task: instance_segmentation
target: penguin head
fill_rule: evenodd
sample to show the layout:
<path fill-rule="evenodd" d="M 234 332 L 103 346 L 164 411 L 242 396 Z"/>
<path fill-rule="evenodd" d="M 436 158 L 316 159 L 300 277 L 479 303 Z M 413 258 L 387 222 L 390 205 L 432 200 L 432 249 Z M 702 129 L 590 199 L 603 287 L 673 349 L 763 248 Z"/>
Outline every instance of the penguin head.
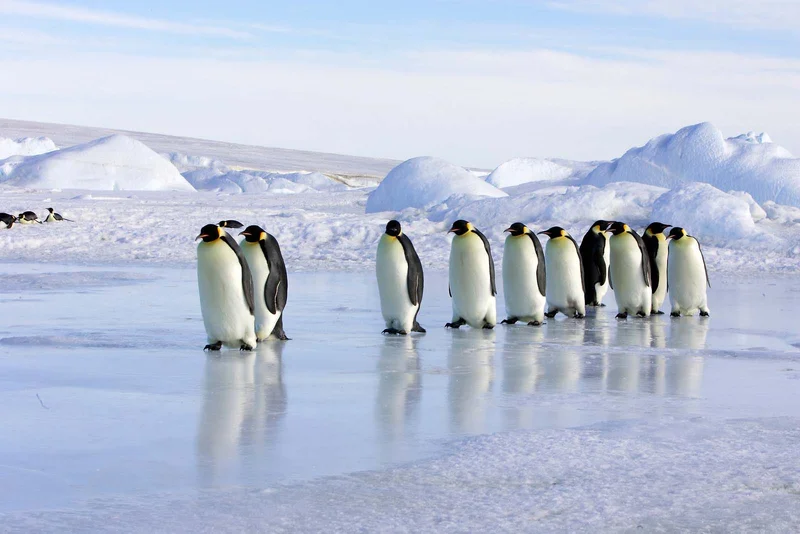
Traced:
<path fill-rule="evenodd" d="M 472 224 L 465 220 L 458 220 L 453 223 L 451 229 L 447 232 L 453 232 L 458 236 L 462 236 L 467 233 L 473 230 L 474 228 Z"/>
<path fill-rule="evenodd" d="M 604 220 L 597 220 L 591 225 L 591 230 L 596 233 L 600 233 L 606 231 L 612 223 L 612 222 Z"/>
<path fill-rule="evenodd" d="M 655 235 L 663 233 L 665 229 L 672 225 L 665 224 L 658 222 L 652 222 L 646 227 L 645 233 L 649 235 Z"/>
<path fill-rule="evenodd" d="M 551 239 L 562 237 L 566 237 L 569 235 L 568 232 L 561 227 L 555 226 L 546 230 L 538 233 L 546 235 Z"/>
<path fill-rule="evenodd" d="M 52 214 L 54 211 L 55 210 L 51 207 L 50 207 L 46 209 L 48 210 L 48 212 Z"/>
<path fill-rule="evenodd" d="M 622 222 L 616 221 L 611 223 L 608 229 L 613 235 L 619 235 L 630 231 L 630 227 L 626 224 Z"/>
<path fill-rule="evenodd" d="M 239 235 L 244 235 L 247 242 L 255 243 L 266 239 L 266 231 L 257 225 L 250 225 L 243 231 Z"/>
<path fill-rule="evenodd" d="M 673 227 L 668 236 L 666 237 L 669 239 L 678 240 L 688 235 L 684 229 L 680 227 Z"/>
<path fill-rule="evenodd" d="M 201 239 L 205 242 L 209 243 L 214 241 L 222 237 L 224 230 L 217 225 L 213 224 L 207 224 L 201 228 L 200 234 L 194 239 L 196 240 Z"/>
<path fill-rule="evenodd" d="M 511 236 L 518 237 L 531 232 L 523 223 L 519 222 L 515 222 L 508 228 L 504 232 L 510 232 Z"/>
<path fill-rule="evenodd" d="M 394 237 L 398 237 L 402 232 L 401 228 L 401 224 L 396 220 L 391 220 L 386 224 L 385 234 Z"/>

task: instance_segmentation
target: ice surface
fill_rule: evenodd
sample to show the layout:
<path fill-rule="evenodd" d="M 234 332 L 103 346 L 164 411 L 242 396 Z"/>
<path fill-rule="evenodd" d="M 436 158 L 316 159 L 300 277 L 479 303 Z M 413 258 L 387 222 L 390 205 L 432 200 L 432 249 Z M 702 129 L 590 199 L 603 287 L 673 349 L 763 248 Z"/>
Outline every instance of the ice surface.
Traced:
<path fill-rule="evenodd" d="M 41 154 L 55 150 L 58 148 L 52 140 L 46 137 L 42 137 L 30 138 L 30 137 L 14 139 L 0 137 L 0 160 L 19 155 L 24 156 Z"/>
<path fill-rule="evenodd" d="M 82 144 L 36 156 L 10 158 L 0 163 L 0 184 L 41 189 L 62 189 L 180 191 L 194 191 L 193 187 L 184 179 L 173 165 L 139 141 L 119 134 Z"/>
<path fill-rule="evenodd" d="M 619 158 L 607 163 L 602 163 L 586 177 L 587 183 L 598 185 L 621 181 L 639 182 L 672 188 L 686 182 L 705 182 L 725 191 L 730 190 L 744 191 L 751 194 L 757 202 L 774 201 L 780 204 L 800 206 L 800 159 L 793 158 L 787 150 L 769 141 L 768 138 L 748 135 L 725 139 L 721 131 L 708 122 L 683 128 L 674 134 L 667 134 L 652 139 L 642 147 L 632 148 Z"/>
<path fill-rule="evenodd" d="M 450 313 L 444 272 L 429 272 L 420 320 L 430 333 L 410 338 L 382 337 L 377 291 L 371 274 L 290 274 L 286 327 L 292 342 L 267 344 L 255 353 L 202 354 L 204 339 L 193 270 L 121 267 L 60 267 L 32 264 L 2 264 L 13 282 L 0 285 L 0 302 L 14 307 L 0 324 L 0 530 L 7 531 L 402 531 L 618 531 L 733 530 L 794 531 L 800 527 L 796 454 L 800 416 L 800 336 L 794 324 L 800 287 L 794 276 L 718 277 L 709 293 L 714 314 L 708 321 L 696 318 L 615 321 L 613 306 L 596 310 L 584 321 L 552 320 L 541 328 L 499 327 L 492 332 L 442 329 Z"/>
<path fill-rule="evenodd" d="M 463 168 L 439 159 L 430 157 L 419 157 L 405 161 L 390 171 L 377 188 L 369 194 L 366 205 L 367 213 L 386 211 L 399 211 L 409 208 L 426 208 L 442 202 L 453 196 L 486 197 L 506 197 L 506 193 L 482 180 Z"/>
<path fill-rule="evenodd" d="M 486 181 L 498 188 L 506 188 L 532 182 L 553 182 L 582 180 L 597 166 L 599 162 L 582 162 L 559 159 L 517 158 L 502 163 L 487 176 Z"/>

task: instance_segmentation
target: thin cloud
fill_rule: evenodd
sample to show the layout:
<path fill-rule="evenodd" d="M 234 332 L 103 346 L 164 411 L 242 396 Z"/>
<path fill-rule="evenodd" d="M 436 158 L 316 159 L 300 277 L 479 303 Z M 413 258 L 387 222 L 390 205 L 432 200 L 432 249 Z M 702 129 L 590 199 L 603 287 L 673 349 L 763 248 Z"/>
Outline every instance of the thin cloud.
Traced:
<path fill-rule="evenodd" d="M 224 37 L 236 39 L 244 39 L 252 37 L 249 33 L 223 27 L 176 22 L 105 11 L 40 2 L 32 2 L 21 0 L 0 0 L 0 14 L 5 15 L 49 19 L 99 25 L 187 35 L 202 35 Z"/>

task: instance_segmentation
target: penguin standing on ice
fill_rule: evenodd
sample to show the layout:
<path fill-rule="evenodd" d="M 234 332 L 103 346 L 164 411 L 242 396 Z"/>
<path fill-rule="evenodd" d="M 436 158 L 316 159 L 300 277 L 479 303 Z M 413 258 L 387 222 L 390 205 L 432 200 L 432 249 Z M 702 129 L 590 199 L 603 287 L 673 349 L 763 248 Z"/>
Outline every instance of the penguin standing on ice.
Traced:
<path fill-rule="evenodd" d="M 38 219 L 38 217 L 35 212 L 31 211 L 27 211 L 20 213 L 17 217 L 17 221 L 21 224 L 32 224 L 36 223 L 43 224 Z"/>
<path fill-rule="evenodd" d="M 642 236 L 650 261 L 652 289 L 652 299 L 651 314 L 664 314 L 660 309 L 666 297 L 667 291 L 667 268 L 668 244 L 664 230 L 672 225 L 655 222 L 649 224 Z"/>
<path fill-rule="evenodd" d="M 423 294 L 424 280 L 422 264 L 411 241 L 402 231 L 401 224 L 394 219 L 387 223 L 385 231 L 379 241 L 376 259 L 376 272 L 380 297 L 382 314 L 386 324 L 385 334 L 405 335 L 411 332 L 426 333 L 425 329 L 420 326 L 417 320 Z"/>
<path fill-rule="evenodd" d="M 48 208 L 48 214 L 44 222 L 52 222 L 61 221 L 74 222 L 74 221 L 64 218 L 58 213 L 54 212 L 54 209 L 52 207 Z"/>
<path fill-rule="evenodd" d="M 707 287 L 711 287 L 703 254 L 697 239 L 689 235 L 683 228 L 673 227 L 668 236 L 669 246 L 667 273 L 671 306 L 671 316 L 676 317 L 682 315 L 693 315 L 696 311 L 700 311 L 700 316 L 709 316 L 709 309 L 707 303 Z"/>
<path fill-rule="evenodd" d="M 651 312 L 652 300 L 650 260 L 641 237 L 625 223 L 619 222 L 613 222 L 609 228 L 612 235 L 610 239 L 610 282 L 615 294 L 618 310 L 617 318 L 626 319 L 629 313 L 644 317 L 649 316 Z"/>
<path fill-rule="evenodd" d="M 452 300 L 453 314 L 452 322 L 446 324 L 446 328 L 458 328 L 465 324 L 475 328 L 493 329 L 496 323 L 496 291 L 495 270 L 490 245 L 486 237 L 470 223 L 464 220 L 456 220 L 448 232 L 453 232 L 455 236 L 452 241 L 449 263 L 449 289 Z"/>
<path fill-rule="evenodd" d="M 532 326 L 540 326 L 544 319 L 544 309 L 546 301 L 546 273 L 544 252 L 537 236 L 521 222 L 516 222 L 506 229 L 511 234 L 505 239 L 502 271 L 505 302 L 507 317 L 501 324 L 514 324 L 521 319 Z"/>
<path fill-rule="evenodd" d="M 271 335 L 280 340 L 289 340 L 283 329 L 282 314 L 286 304 L 288 295 L 288 279 L 285 264 L 277 240 L 259 226 L 251 225 L 239 234 L 246 237 L 239 244 L 252 274 L 254 291 L 255 319 L 255 328 L 257 340 L 262 341 L 266 339 Z"/>
<path fill-rule="evenodd" d="M 610 260 L 610 251 L 606 231 L 612 223 L 608 221 L 598 220 L 590 228 L 584 236 L 580 245 L 580 252 L 584 276 L 584 284 L 585 304 L 591 306 L 604 306 L 602 301 L 608 290 L 608 272 Z"/>
<path fill-rule="evenodd" d="M 0 213 L 0 223 L 5 224 L 7 229 L 10 229 L 17 220 L 16 216 L 6 213 Z"/>
<path fill-rule="evenodd" d="M 236 220 L 223 220 L 218 223 L 218 226 L 225 228 L 230 228 L 235 229 L 242 228 L 244 225 L 240 222 Z"/>
<path fill-rule="evenodd" d="M 555 226 L 540 233 L 546 235 L 550 238 L 545 247 L 545 255 L 546 271 L 548 276 L 547 291 L 547 310 L 546 317 L 553 318 L 559 311 L 570 317 L 581 318 L 585 317 L 584 273 L 578 245 L 569 233 L 561 227 Z"/>
<path fill-rule="evenodd" d="M 238 347 L 242 350 L 252 350 L 257 342 L 254 326 L 254 300 L 252 276 L 246 260 L 239 246 L 233 238 L 219 226 L 210 223 L 203 227 L 196 239 L 202 239 L 197 248 L 198 264 L 198 284 L 202 315 L 209 342 L 203 350 L 219 351 L 223 345 L 231 347 Z"/>

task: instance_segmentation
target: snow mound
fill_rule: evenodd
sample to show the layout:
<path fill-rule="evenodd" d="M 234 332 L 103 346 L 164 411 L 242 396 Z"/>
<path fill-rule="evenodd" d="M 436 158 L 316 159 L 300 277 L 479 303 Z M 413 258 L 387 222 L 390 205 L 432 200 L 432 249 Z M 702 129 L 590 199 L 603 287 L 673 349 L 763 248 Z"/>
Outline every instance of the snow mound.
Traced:
<path fill-rule="evenodd" d="M 766 218 L 768 213 L 756 202 L 750 194 L 742 191 L 732 191 L 727 192 L 731 195 L 741 199 L 748 203 L 749 209 L 754 222 L 757 222 Z"/>
<path fill-rule="evenodd" d="M 601 164 L 587 176 L 587 183 L 598 185 L 621 181 L 640 182 L 672 188 L 688 182 L 705 182 L 723 190 L 747 191 L 758 202 L 774 201 L 780 204 L 800 206 L 800 159 L 793 158 L 787 150 L 771 142 L 766 134 L 745 134 L 741 136 L 725 139 L 719 129 L 708 122 L 683 128 L 674 134 L 662 135 L 651 140 L 644 146 L 631 149 L 619 158 L 611 162 Z"/>
<path fill-rule="evenodd" d="M 490 173 L 486 179 L 488 183 L 499 188 L 512 187 L 531 182 L 547 182 L 567 180 L 579 180 L 585 178 L 597 165 L 596 163 L 554 159 L 524 158 L 517 158 L 502 163 Z"/>
<path fill-rule="evenodd" d="M 332 191 L 341 191 L 349 189 L 346 185 L 335 181 L 318 172 L 273 173 L 261 171 L 239 171 L 227 169 L 223 172 L 217 169 L 210 168 L 186 172 L 182 175 L 198 190 L 231 193 L 294 193 Z"/>
<path fill-rule="evenodd" d="M 112 135 L 91 142 L 36 156 L 10 158 L 0 168 L 0 183 L 14 186 L 43 189 L 129 190 L 152 191 L 194 191 L 193 187 L 181 176 L 176 167 L 139 141 L 122 135 Z"/>
<path fill-rule="evenodd" d="M 367 198 L 366 213 L 386 211 L 400 211 L 407 208 L 425 208 L 442 202 L 455 195 L 466 195 L 480 197 L 506 197 L 506 193 L 482 180 L 463 168 L 433 157 L 417 157 L 403 162 L 390 171 L 378 187 Z"/>
<path fill-rule="evenodd" d="M 27 137 L 15 139 L 5 138 L 0 138 L 0 160 L 8 158 L 12 156 L 26 156 L 43 154 L 57 150 L 58 148 L 52 140 L 46 137 L 38 137 L 36 138 Z"/>
<path fill-rule="evenodd" d="M 710 239 L 718 243 L 751 236 L 757 232 L 748 202 L 740 197 L 723 192 L 708 184 L 695 182 L 673 189 L 660 197 L 654 202 L 651 218 L 665 223 L 684 227 L 688 233 L 702 239 Z"/>

